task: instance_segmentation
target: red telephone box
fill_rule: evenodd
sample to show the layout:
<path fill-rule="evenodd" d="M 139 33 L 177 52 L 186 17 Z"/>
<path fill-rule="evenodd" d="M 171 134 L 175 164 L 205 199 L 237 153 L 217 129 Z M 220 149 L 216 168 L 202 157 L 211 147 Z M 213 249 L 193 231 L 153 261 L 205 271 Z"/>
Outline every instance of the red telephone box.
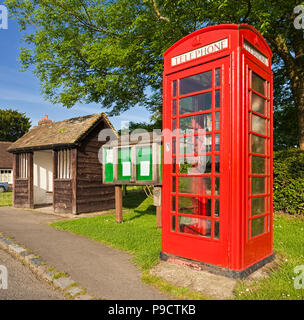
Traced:
<path fill-rule="evenodd" d="M 163 198 L 163 222 L 162 259 L 177 257 L 197 262 L 213 271 L 220 272 L 233 277 L 243 277 L 273 259 L 272 237 L 272 147 L 273 143 L 272 92 L 271 50 L 259 32 L 249 25 L 233 25 L 212 26 L 196 31 L 180 40 L 165 52 L 163 88 L 163 125 L 164 133 Z"/>

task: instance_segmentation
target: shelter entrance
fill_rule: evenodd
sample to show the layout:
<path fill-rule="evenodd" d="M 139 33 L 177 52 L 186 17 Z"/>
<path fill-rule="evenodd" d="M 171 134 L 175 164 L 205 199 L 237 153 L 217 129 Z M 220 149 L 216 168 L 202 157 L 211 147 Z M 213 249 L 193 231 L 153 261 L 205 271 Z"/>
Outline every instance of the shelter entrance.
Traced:
<path fill-rule="evenodd" d="M 229 152 L 229 130 L 230 126 L 229 115 L 229 58 L 226 57 L 207 64 L 183 70 L 168 77 L 168 85 L 172 88 L 168 103 L 172 106 L 171 119 L 172 143 L 171 187 L 167 189 L 168 194 L 164 194 L 165 199 L 171 197 L 170 230 L 168 236 L 173 243 L 178 255 L 195 259 L 224 266 L 228 264 L 227 220 L 229 199 L 227 199 L 228 192 L 220 192 L 227 189 L 229 182 L 228 157 L 222 156 Z"/>
<path fill-rule="evenodd" d="M 34 206 L 51 205 L 53 204 L 53 155 L 51 150 L 46 150 L 42 151 L 35 151 L 33 154 L 33 186 L 34 202 Z"/>

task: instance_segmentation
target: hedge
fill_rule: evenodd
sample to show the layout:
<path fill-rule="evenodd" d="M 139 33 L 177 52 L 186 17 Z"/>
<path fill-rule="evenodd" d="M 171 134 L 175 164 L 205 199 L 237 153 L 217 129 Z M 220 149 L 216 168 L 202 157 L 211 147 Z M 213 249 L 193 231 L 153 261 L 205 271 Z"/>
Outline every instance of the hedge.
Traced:
<path fill-rule="evenodd" d="M 288 149 L 290 150 L 285 150 L 274 152 L 273 171 L 273 203 L 275 211 L 281 211 L 292 214 L 304 214 L 304 151 L 297 149 Z"/>

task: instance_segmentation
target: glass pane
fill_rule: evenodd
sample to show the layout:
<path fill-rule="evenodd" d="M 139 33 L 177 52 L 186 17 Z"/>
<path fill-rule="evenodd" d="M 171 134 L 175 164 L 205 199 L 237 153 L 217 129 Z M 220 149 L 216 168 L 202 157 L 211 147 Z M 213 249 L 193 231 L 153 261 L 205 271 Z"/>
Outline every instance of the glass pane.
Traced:
<path fill-rule="evenodd" d="M 263 177 L 252 177 L 252 194 L 254 195 L 261 194 L 265 194 L 265 178 Z"/>
<path fill-rule="evenodd" d="M 174 192 L 175 194 L 176 190 L 176 178 L 174 175 L 172 178 L 172 192 Z"/>
<path fill-rule="evenodd" d="M 215 221 L 214 224 L 214 237 L 215 239 L 219 239 L 219 221 Z"/>
<path fill-rule="evenodd" d="M 220 215 L 220 201 L 219 199 L 215 199 L 215 203 L 214 214 L 215 217 L 219 217 Z"/>
<path fill-rule="evenodd" d="M 178 200 L 179 201 L 178 212 L 184 214 L 188 214 L 204 216 L 211 216 L 211 199 L 209 198 L 205 198 L 185 197 L 179 197 Z"/>
<path fill-rule="evenodd" d="M 263 214 L 265 213 L 265 197 L 260 197 L 256 198 L 252 198 L 252 216 Z"/>
<path fill-rule="evenodd" d="M 207 173 L 211 173 L 211 156 L 199 156 L 197 157 L 181 157 L 179 160 L 179 173 L 182 174 L 192 174 Z"/>
<path fill-rule="evenodd" d="M 221 156 L 217 155 L 215 157 L 215 173 L 220 173 L 220 157 Z"/>
<path fill-rule="evenodd" d="M 217 177 L 215 179 L 215 195 L 219 195 L 220 193 L 220 179 L 221 178 Z"/>
<path fill-rule="evenodd" d="M 177 89 L 177 85 L 176 87 L 177 83 L 175 79 L 173 82 L 173 88 L 172 93 L 173 97 L 176 97 Z"/>
<path fill-rule="evenodd" d="M 172 211 L 175 212 L 176 210 L 176 197 L 174 196 L 172 196 Z"/>
<path fill-rule="evenodd" d="M 179 153 L 180 155 L 185 154 L 193 154 L 194 152 L 194 145 L 193 141 L 194 137 L 183 137 L 179 139 Z"/>
<path fill-rule="evenodd" d="M 248 120 L 248 130 L 251 130 L 251 117 L 252 115 L 249 111 Z"/>
<path fill-rule="evenodd" d="M 180 80 L 180 94 L 182 95 L 207 89 L 212 88 L 212 71 L 208 71 L 203 73 L 184 78 Z"/>
<path fill-rule="evenodd" d="M 175 215 L 172 215 L 171 224 L 171 231 L 175 231 L 176 226 L 175 223 L 176 225 L 175 220 Z"/>
<path fill-rule="evenodd" d="M 180 134 L 191 134 L 198 131 L 199 129 L 203 129 L 206 131 L 211 131 L 212 129 L 212 115 L 213 114 L 209 113 L 208 114 L 204 114 L 193 116 L 180 118 Z"/>
<path fill-rule="evenodd" d="M 176 135 L 176 119 L 173 119 L 172 121 L 172 125 L 173 135 Z"/>
<path fill-rule="evenodd" d="M 211 193 L 211 178 L 209 177 L 194 177 L 188 176 L 190 177 L 179 177 L 179 193 L 193 194 L 204 195 L 210 195 Z"/>
<path fill-rule="evenodd" d="M 252 110 L 261 114 L 265 115 L 265 99 L 259 96 L 254 93 L 252 93 Z"/>
<path fill-rule="evenodd" d="M 206 135 L 205 138 L 206 144 L 205 148 L 205 152 L 211 152 L 212 150 L 212 135 L 210 134 L 208 135 Z"/>
<path fill-rule="evenodd" d="M 252 173 L 255 174 L 265 174 L 265 158 L 263 157 L 252 156 Z"/>
<path fill-rule="evenodd" d="M 178 219 L 179 228 L 179 232 L 189 234 L 207 237 L 210 237 L 211 233 L 211 224 L 210 220 L 206 219 L 193 218 L 189 217 L 185 217 L 179 216 Z"/>
<path fill-rule="evenodd" d="M 220 90 L 216 90 L 215 95 L 215 106 L 216 108 L 220 108 Z"/>
<path fill-rule="evenodd" d="M 215 151 L 220 151 L 220 134 L 215 134 Z"/>
<path fill-rule="evenodd" d="M 252 72 L 252 89 L 253 89 L 258 92 L 262 94 L 263 95 L 265 95 L 265 80 L 263 79 L 259 76 L 256 73 Z"/>
<path fill-rule="evenodd" d="M 176 173 L 176 158 L 172 158 L 172 173 Z"/>
<path fill-rule="evenodd" d="M 259 116 L 253 114 L 252 117 L 252 131 L 265 135 L 265 119 Z"/>
<path fill-rule="evenodd" d="M 253 219 L 251 223 L 252 228 L 251 231 L 251 235 L 252 237 L 256 236 L 265 232 L 265 217 L 261 217 L 259 218 Z"/>
<path fill-rule="evenodd" d="M 266 139 L 262 137 L 254 135 L 252 135 L 252 152 L 255 153 L 261 154 L 265 154 L 265 141 Z"/>
<path fill-rule="evenodd" d="M 173 100 L 172 109 L 172 115 L 175 116 L 176 116 L 176 100 Z"/>
<path fill-rule="evenodd" d="M 172 154 L 175 155 L 176 153 L 176 138 L 173 138 L 172 141 Z"/>
<path fill-rule="evenodd" d="M 208 92 L 203 94 L 202 94 L 180 99 L 180 114 L 183 114 L 197 112 L 208 110 L 212 108 L 212 92 Z"/>
<path fill-rule="evenodd" d="M 196 215 L 198 212 L 199 203 L 197 198 L 189 197 L 179 197 L 178 200 L 178 212 L 180 213 L 187 214 L 191 214 Z"/>
<path fill-rule="evenodd" d="M 216 87 L 220 86 L 220 81 L 221 69 L 219 68 L 215 70 L 216 77 L 215 75 L 216 80 L 215 83 L 216 83 Z"/>
<path fill-rule="evenodd" d="M 210 146 L 209 145 L 210 142 L 211 144 L 212 140 L 209 139 L 208 136 L 204 135 L 199 135 L 201 136 L 195 136 L 195 147 L 194 152 L 199 154 L 204 153 L 209 151 L 206 151 L 206 145 Z"/>
<path fill-rule="evenodd" d="M 216 112 L 215 115 L 215 130 L 220 130 L 220 112 Z"/>

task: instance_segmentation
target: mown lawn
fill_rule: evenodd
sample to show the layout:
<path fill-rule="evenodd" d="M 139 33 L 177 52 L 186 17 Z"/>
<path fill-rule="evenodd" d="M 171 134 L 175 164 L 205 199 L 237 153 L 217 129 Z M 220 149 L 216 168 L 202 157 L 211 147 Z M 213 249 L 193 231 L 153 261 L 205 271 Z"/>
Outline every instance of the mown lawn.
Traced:
<path fill-rule="evenodd" d="M 185 289 L 179 289 L 155 277 L 149 275 L 148 271 L 159 262 L 159 254 L 161 250 L 161 230 L 156 229 L 156 224 L 155 209 L 152 204 L 152 199 L 145 199 L 145 194 L 140 190 L 130 190 L 124 200 L 124 209 L 129 212 L 124 214 L 124 222 L 121 224 L 116 224 L 114 215 L 101 216 L 58 222 L 51 224 L 55 228 L 72 232 L 78 234 L 83 235 L 106 244 L 110 246 L 130 253 L 134 255 L 134 260 L 143 271 L 143 280 L 147 283 L 160 287 L 168 293 L 172 293 L 184 298 L 197 299 L 207 298 L 197 294 L 192 295 Z M 247 281 L 240 281 L 235 289 L 236 299 L 260 299 L 264 300 L 281 299 L 304 299 L 304 289 L 294 289 L 294 279 L 297 275 L 293 272 L 296 265 L 304 265 L 304 219 L 302 218 L 284 215 L 275 215 L 274 220 L 274 249 L 278 258 L 278 262 L 273 269 L 269 271 L 269 277 L 261 280 Z"/>
<path fill-rule="evenodd" d="M 273 269 L 269 271 L 269 277 L 263 279 L 250 282 L 242 280 L 236 290 L 236 299 L 273 300 L 304 300 L 304 273 L 302 273 L 302 289 L 296 289 L 294 286 L 294 281 L 297 276 L 301 276 L 301 273 L 296 274 L 293 269 L 297 266 L 304 266 L 304 217 L 275 214 L 274 217 L 274 251 L 277 257 L 278 262 Z"/>
<path fill-rule="evenodd" d="M 11 206 L 12 204 L 12 192 L 2 192 L 4 193 L 0 193 L 0 207 L 3 206 Z"/>

